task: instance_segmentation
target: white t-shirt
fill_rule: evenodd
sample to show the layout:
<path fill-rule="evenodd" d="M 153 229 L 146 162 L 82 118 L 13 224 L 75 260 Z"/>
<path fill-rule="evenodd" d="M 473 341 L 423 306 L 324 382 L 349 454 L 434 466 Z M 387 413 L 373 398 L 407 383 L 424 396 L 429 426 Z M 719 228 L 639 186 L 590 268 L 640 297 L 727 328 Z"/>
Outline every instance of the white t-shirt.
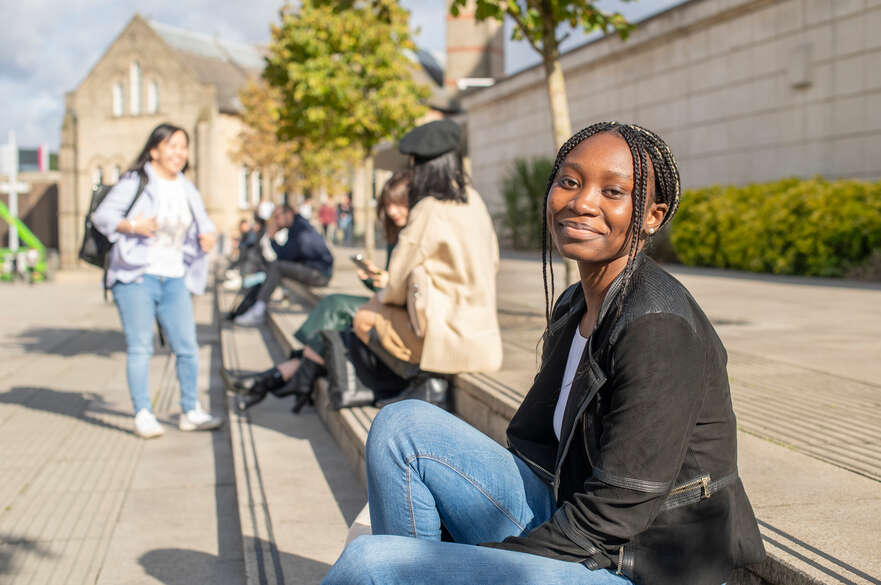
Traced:
<path fill-rule="evenodd" d="M 558 440 L 560 439 L 564 415 L 571 389 L 572 384 L 588 339 L 581 335 L 577 326 L 573 337 L 562 381 L 561 389 L 553 418 L 553 429 Z"/>
<path fill-rule="evenodd" d="M 156 200 L 155 212 L 158 228 L 150 245 L 148 255 L 149 262 L 145 272 L 152 275 L 175 278 L 184 276 L 185 272 L 182 247 L 186 233 L 193 221 L 192 213 L 189 207 L 184 179 L 179 176 L 173 180 L 166 180 L 154 175 L 151 178 L 151 192 Z"/>

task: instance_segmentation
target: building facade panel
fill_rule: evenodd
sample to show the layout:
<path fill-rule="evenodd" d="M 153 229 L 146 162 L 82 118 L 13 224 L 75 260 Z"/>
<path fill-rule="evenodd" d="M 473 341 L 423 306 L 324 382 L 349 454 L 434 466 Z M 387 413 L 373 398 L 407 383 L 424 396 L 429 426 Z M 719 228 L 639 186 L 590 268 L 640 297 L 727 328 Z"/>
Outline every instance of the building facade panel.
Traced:
<path fill-rule="evenodd" d="M 685 188 L 772 180 L 790 175 L 874 178 L 881 176 L 881 157 L 870 155 L 881 150 L 881 54 L 871 23 L 881 23 L 881 1 L 780 0 L 775 2 L 748 0 L 703 0 L 684 3 L 642 23 L 625 44 L 611 37 L 590 43 L 562 56 L 574 130 L 600 119 L 634 120 L 658 131 L 667 139 L 679 159 Z M 494 211 L 503 208 L 499 181 L 516 156 L 554 155 L 543 75 L 533 68 L 465 98 L 474 182 Z M 504 141 L 490 140 L 487 136 L 504 136 Z"/>

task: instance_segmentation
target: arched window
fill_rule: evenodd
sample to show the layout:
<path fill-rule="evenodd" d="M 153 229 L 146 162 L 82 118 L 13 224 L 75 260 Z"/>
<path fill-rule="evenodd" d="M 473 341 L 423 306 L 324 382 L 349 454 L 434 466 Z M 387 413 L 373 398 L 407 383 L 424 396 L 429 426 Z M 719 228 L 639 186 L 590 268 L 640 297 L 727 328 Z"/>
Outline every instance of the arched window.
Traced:
<path fill-rule="evenodd" d="M 122 83 L 118 82 L 112 87 L 112 106 L 113 116 L 118 117 L 124 115 L 124 87 Z"/>
<path fill-rule="evenodd" d="M 103 170 L 101 166 L 96 166 L 94 170 L 93 169 L 92 180 L 93 186 L 102 185 L 104 180 L 103 175 Z"/>
<path fill-rule="evenodd" d="M 112 168 L 111 179 L 113 184 L 117 183 L 119 181 L 121 174 L 121 167 L 118 165 L 114 165 L 113 170 Z"/>
<path fill-rule="evenodd" d="M 147 113 L 154 114 L 159 111 L 159 86 L 157 80 L 151 80 L 147 86 Z"/>
<path fill-rule="evenodd" d="M 139 63 L 133 62 L 130 67 L 130 113 L 133 115 L 139 115 L 141 111 L 141 69 Z"/>
<path fill-rule="evenodd" d="M 248 200 L 249 173 L 247 167 L 242 166 L 239 172 L 238 191 L 238 205 L 240 209 L 248 209 Z"/>
<path fill-rule="evenodd" d="M 262 198 L 262 177 L 260 171 L 253 171 L 251 174 L 251 188 L 250 197 L 252 206 L 256 207 L 260 202 Z"/>

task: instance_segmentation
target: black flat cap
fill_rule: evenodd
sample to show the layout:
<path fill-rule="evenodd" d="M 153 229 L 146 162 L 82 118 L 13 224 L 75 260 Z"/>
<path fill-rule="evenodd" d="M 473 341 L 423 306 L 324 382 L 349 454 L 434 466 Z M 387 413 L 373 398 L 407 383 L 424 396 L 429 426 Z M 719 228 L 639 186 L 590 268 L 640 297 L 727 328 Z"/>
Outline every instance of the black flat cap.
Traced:
<path fill-rule="evenodd" d="M 412 155 L 421 159 L 430 159 L 459 148 L 461 136 L 461 128 L 453 121 L 446 119 L 440 119 L 415 128 L 403 136 L 399 144 L 399 152 L 406 155 Z"/>

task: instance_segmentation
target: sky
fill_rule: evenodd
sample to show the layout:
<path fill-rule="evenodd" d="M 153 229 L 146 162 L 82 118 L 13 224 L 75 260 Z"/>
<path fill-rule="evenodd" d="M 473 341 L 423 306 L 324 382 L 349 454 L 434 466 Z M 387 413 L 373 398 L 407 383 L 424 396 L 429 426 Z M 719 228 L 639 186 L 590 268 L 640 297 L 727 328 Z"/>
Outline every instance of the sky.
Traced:
<path fill-rule="evenodd" d="M 245 2 L 220 2 L 214 0 L 45 0 L 0 0 L 0 143 L 6 143 L 8 130 L 15 130 L 18 144 L 24 148 L 48 144 L 52 150 L 57 150 L 64 111 L 64 93 L 75 89 L 135 13 L 167 24 L 232 40 L 261 44 L 268 42 L 270 23 L 277 21 L 282 0 L 249 0 Z M 411 23 L 418 45 L 438 55 L 444 53 L 445 0 L 400 0 L 411 13 Z M 642 0 L 624 3 L 620 0 L 600 0 L 599 4 L 605 8 L 619 11 L 635 21 L 679 3 L 684 0 Z M 512 73 L 538 63 L 538 56 L 525 42 L 515 43 L 507 40 L 505 50 L 506 73 Z M 575 30 L 562 48 L 567 49 L 586 41 L 585 35 Z"/>

